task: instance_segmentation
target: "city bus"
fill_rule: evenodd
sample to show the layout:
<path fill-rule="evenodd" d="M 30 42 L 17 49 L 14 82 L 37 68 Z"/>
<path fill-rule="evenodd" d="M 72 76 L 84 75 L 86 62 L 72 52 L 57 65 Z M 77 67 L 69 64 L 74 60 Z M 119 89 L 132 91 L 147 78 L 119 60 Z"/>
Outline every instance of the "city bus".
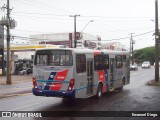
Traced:
<path fill-rule="evenodd" d="M 56 48 L 52 49 L 46 48 L 48 49 L 42 49 L 36 50 L 35 54 L 33 70 L 33 87 L 32 91 L 34 95 L 39 96 L 47 96 L 69 98 L 88 98 L 92 96 L 97 96 L 97 99 L 101 97 L 103 93 L 109 92 L 115 90 L 122 90 L 124 85 L 130 84 L 130 60 L 129 62 L 130 57 L 128 52 L 124 51 L 99 50 L 88 49 L 62 48 Z"/>

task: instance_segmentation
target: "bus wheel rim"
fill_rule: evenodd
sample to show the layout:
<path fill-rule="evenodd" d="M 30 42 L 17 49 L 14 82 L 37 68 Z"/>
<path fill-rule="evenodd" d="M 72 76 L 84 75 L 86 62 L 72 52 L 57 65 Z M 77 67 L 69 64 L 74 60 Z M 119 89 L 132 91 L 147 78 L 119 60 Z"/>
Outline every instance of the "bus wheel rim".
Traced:
<path fill-rule="evenodd" d="M 99 88 L 98 93 L 98 97 L 101 97 L 102 94 L 101 89 L 102 88 Z"/>

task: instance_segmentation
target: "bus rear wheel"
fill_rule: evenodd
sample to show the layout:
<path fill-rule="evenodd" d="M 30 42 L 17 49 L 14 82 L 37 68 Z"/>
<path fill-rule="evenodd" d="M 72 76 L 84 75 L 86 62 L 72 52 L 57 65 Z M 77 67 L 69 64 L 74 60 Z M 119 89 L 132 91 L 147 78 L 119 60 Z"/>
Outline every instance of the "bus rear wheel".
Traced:
<path fill-rule="evenodd" d="M 117 90 L 122 91 L 123 91 L 123 84 L 121 87 L 117 88 Z"/>
<path fill-rule="evenodd" d="M 101 98 L 102 96 L 102 86 L 103 85 L 99 84 L 97 90 L 97 98 Z"/>

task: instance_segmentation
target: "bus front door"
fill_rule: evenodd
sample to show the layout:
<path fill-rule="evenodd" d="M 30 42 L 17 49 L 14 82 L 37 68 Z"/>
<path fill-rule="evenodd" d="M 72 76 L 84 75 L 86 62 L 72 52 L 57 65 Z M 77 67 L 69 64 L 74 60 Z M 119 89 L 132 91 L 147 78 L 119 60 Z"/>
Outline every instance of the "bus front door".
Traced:
<path fill-rule="evenodd" d="M 92 88 L 93 80 L 93 59 L 87 59 L 87 95 L 91 95 L 93 92 Z"/>

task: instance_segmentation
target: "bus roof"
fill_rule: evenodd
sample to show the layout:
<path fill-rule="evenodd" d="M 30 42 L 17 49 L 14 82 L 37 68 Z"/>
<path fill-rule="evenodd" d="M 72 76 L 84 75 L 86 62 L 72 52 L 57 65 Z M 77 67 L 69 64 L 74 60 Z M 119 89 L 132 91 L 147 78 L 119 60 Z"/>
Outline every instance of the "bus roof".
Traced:
<path fill-rule="evenodd" d="M 75 53 L 89 53 L 100 52 L 98 53 L 102 52 L 106 54 L 108 53 L 109 54 L 120 54 L 118 55 L 128 54 L 129 56 L 129 52 L 125 51 L 121 51 L 107 50 L 104 49 L 100 50 L 93 49 L 81 48 L 41 48 L 43 49 L 38 49 L 35 51 L 44 50 L 70 50 L 74 52 Z"/>

